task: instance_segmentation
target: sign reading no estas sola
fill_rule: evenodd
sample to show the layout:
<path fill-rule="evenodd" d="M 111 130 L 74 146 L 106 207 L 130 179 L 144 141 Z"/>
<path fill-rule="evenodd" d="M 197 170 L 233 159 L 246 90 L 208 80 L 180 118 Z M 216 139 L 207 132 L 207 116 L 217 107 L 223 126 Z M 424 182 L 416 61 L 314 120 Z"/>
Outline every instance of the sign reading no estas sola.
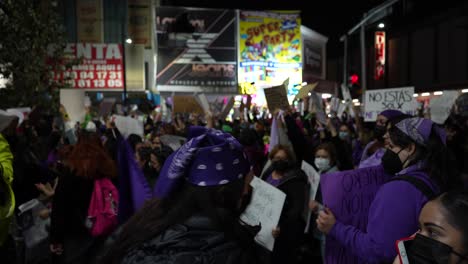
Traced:
<path fill-rule="evenodd" d="M 414 92 L 414 87 L 403 87 L 401 88 L 397 88 L 377 90 L 370 90 L 366 91 L 365 98 L 365 122 L 371 122 L 376 121 L 377 115 L 381 112 L 385 110 L 391 109 L 398 110 L 402 112 L 413 116 L 416 109 L 416 104 L 413 96 Z"/>

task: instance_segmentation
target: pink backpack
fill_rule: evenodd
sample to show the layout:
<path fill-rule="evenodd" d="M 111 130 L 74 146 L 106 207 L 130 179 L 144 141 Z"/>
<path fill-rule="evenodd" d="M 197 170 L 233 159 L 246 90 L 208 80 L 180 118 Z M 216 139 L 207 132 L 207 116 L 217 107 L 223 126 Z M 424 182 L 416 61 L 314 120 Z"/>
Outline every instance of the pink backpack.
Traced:
<path fill-rule="evenodd" d="M 104 236 L 109 234 L 114 231 L 118 224 L 118 218 L 117 216 L 119 199 L 118 190 L 110 180 L 106 178 L 94 180 L 94 187 L 88 211 L 88 216 L 86 220 L 86 224 L 92 236 Z"/>

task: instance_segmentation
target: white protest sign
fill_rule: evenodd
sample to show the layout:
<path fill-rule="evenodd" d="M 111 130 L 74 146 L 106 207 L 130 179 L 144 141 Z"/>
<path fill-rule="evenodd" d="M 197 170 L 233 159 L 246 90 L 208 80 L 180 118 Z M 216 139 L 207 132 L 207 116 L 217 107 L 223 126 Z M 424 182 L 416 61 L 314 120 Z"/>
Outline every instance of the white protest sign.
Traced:
<path fill-rule="evenodd" d="M 347 102 L 352 101 L 352 98 L 348 87 L 347 86 L 342 84 L 341 86 L 342 96 L 343 94 L 343 99 Z"/>
<path fill-rule="evenodd" d="M 310 190 L 309 201 L 311 200 L 315 200 L 316 195 L 317 191 L 320 181 L 320 175 L 314 168 L 314 167 L 305 161 L 303 161 L 302 164 L 301 169 L 304 171 L 308 178 L 308 181 L 310 185 Z M 309 209 L 309 211 L 307 214 L 307 223 L 305 229 L 306 233 L 309 229 L 310 221 L 311 215 L 312 217 L 312 213 Z"/>
<path fill-rule="evenodd" d="M 373 122 L 377 120 L 377 115 L 381 112 L 385 110 L 392 109 L 398 110 L 406 114 L 413 115 L 415 114 L 416 106 L 416 102 L 413 97 L 414 91 L 414 87 L 403 87 L 401 88 L 397 88 L 377 90 L 367 90 L 365 96 L 365 109 L 364 118 L 366 122 Z"/>
<path fill-rule="evenodd" d="M 86 113 L 85 106 L 85 91 L 78 89 L 60 89 L 60 104 L 64 106 L 68 114 L 69 118 L 73 125 L 77 122 L 83 122 Z"/>
<path fill-rule="evenodd" d="M 250 225 L 255 226 L 261 224 L 261 229 L 254 239 L 260 245 L 271 251 L 273 250 L 275 239 L 272 234 L 272 230 L 277 227 L 285 200 L 286 196 L 283 192 L 266 182 L 255 176 L 250 184 L 253 189 L 252 194 L 252 198 L 250 203 L 240 218 L 241 220 Z"/>
<path fill-rule="evenodd" d="M 202 107 L 205 113 L 211 112 L 210 111 L 210 106 L 207 98 L 205 94 L 198 94 L 198 99 L 199 103 Z"/>
<path fill-rule="evenodd" d="M 431 99 L 430 104 L 430 110 L 431 120 L 436 123 L 441 124 L 443 124 L 446 120 L 450 114 L 452 107 L 456 100 L 459 94 L 458 91 L 443 91 L 443 95 L 442 96 Z"/>
<path fill-rule="evenodd" d="M 348 107 L 349 103 L 343 103 L 341 101 L 337 112 L 337 116 L 340 118 L 342 118 L 342 116 L 344 112 Z"/>
<path fill-rule="evenodd" d="M 124 137 L 125 138 L 126 138 L 131 134 L 135 134 L 144 137 L 144 127 L 143 122 L 137 119 L 129 117 L 123 116 L 115 115 L 113 119 L 116 126 Z"/>

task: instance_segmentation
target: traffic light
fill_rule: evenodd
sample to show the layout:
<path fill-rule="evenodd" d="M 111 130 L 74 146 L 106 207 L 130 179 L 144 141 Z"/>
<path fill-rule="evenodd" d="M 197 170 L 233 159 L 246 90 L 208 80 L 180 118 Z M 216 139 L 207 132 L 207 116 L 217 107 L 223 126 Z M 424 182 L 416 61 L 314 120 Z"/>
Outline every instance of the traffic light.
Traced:
<path fill-rule="evenodd" d="M 353 72 L 349 75 L 348 82 L 348 86 L 353 97 L 360 96 L 362 93 L 360 82 L 360 78 L 359 75 Z"/>

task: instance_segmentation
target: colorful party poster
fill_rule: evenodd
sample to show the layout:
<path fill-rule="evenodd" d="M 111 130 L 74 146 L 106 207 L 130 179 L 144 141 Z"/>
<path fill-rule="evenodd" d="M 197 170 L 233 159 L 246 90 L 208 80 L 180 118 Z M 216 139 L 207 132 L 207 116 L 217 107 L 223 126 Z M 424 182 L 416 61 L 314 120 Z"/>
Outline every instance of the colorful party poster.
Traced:
<path fill-rule="evenodd" d="M 301 19 L 299 11 L 239 11 L 239 40 L 238 51 L 239 60 L 238 79 L 240 87 L 244 83 L 255 83 L 255 86 L 260 88 L 269 87 L 282 84 L 289 77 L 288 94 L 291 95 L 297 94 L 302 83 L 302 46 L 300 26 L 301 24 Z"/>

